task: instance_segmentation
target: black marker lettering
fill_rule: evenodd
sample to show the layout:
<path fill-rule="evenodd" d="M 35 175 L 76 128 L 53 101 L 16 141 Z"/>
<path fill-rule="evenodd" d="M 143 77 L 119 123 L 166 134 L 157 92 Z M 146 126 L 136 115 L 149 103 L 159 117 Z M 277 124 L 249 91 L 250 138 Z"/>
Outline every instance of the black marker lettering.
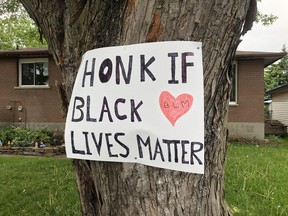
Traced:
<path fill-rule="evenodd" d="M 131 54 L 129 57 L 128 71 L 126 75 L 125 70 L 121 57 L 122 56 L 116 56 L 116 84 L 120 84 L 120 67 L 121 69 L 123 78 L 125 82 L 125 84 L 129 84 L 131 79 L 132 65 L 133 60 L 133 56 Z"/>
<path fill-rule="evenodd" d="M 168 80 L 168 83 L 171 84 L 178 84 L 179 82 L 179 81 L 175 79 L 175 70 L 176 72 L 175 58 L 178 57 L 178 53 L 168 53 L 168 57 L 171 57 L 171 80 Z"/>
<path fill-rule="evenodd" d="M 189 65 L 190 67 L 195 65 L 194 64 L 193 62 L 187 62 L 186 57 L 189 56 L 194 56 L 194 53 L 192 52 L 185 52 L 183 53 L 182 54 L 182 83 L 187 83 L 187 68 Z"/>
<path fill-rule="evenodd" d="M 81 108 L 83 108 L 85 104 L 84 99 L 81 97 L 76 96 L 74 100 L 73 110 L 72 115 L 72 122 L 78 122 L 82 121 L 84 117 L 84 113 Z M 75 110 L 79 110 L 80 114 L 81 115 L 77 118 L 75 118 Z M 79 102 L 80 104 L 77 103 Z"/>
<path fill-rule="evenodd" d="M 112 73 L 112 61 L 108 58 L 104 60 L 101 65 L 99 71 L 99 78 L 102 83 L 106 83 L 110 80 Z M 106 67 L 107 69 L 106 74 L 104 73 L 105 69 Z"/>
<path fill-rule="evenodd" d="M 84 72 L 83 77 L 82 83 L 82 87 L 85 87 L 85 80 L 86 76 L 88 76 L 89 74 L 90 78 L 90 87 L 92 87 L 94 82 L 94 74 L 95 64 L 96 58 L 92 58 L 92 66 L 91 71 L 87 71 L 88 64 L 88 60 L 86 60 Z"/>
<path fill-rule="evenodd" d="M 201 166 L 203 163 L 198 157 L 195 153 L 199 152 L 203 150 L 203 146 L 204 146 L 202 143 L 198 142 L 191 142 L 191 155 L 190 164 L 194 165 L 192 164 L 194 164 L 194 159 L 192 158 L 196 157 L 195 158 Z M 198 144 L 199 148 L 195 150 L 194 148 L 196 144 L 197 146 Z"/>
<path fill-rule="evenodd" d="M 141 82 L 144 82 L 145 80 L 145 71 L 154 82 L 156 79 L 152 73 L 148 68 L 155 60 L 155 57 L 154 56 L 150 58 L 148 62 L 146 64 L 145 61 L 145 55 L 140 55 L 141 65 L 140 70 L 141 68 Z"/>
<path fill-rule="evenodd" d="M 78 154 L 85 155 L 85 151 L 83 150 L 78 150 L 75 148 L 74 139 L 74 131 L 71 131 L 71 138 L 72 152 L 74 154 Z"/>
<path fill-rule="evenodd" d="M 105 98 L 104 96 L 103 101 L 102 107 L 100 115 L 99 122 L 102 122 L 103 120 L 103 116 L 105 112 L 107 113 L 109 121 L 112 122 L 113 122 L 113 121 L 110 110 L 109 111 L 109 106 L 107 100 L 106 96 Z"/>

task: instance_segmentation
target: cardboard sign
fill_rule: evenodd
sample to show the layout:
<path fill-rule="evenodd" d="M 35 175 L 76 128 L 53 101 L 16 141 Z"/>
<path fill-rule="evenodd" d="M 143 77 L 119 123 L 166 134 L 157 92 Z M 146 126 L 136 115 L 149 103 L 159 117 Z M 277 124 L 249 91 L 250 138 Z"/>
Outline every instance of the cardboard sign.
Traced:
<path fill-rule="evenodd" d="M 74 86 L 67 117 L 65 133 L 66 152 L 68 158 L 103 161 L 140 163 L 151 166 L 194 173 L 204 173 L 204 106 L 202 54 L 200 42 L 175 41 L 171 42 L 162 42 L 103 48 L 91 50 L 84 54 Z"/>

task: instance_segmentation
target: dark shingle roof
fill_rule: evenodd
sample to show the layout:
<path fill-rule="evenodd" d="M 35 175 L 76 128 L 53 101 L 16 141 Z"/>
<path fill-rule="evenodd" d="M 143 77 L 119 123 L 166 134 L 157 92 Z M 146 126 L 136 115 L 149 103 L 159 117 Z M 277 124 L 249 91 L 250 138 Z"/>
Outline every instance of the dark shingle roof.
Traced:
<path fill-rule="evenodd" d="M 266 92 L 267 94 L 271 94 L 278 93 L 288 92 L 288 84 L 284 84 L 286 85 L 279 86 L 271 90 Z"/>
<path fill-rule="evenodd" d="M 245 51 L 236 51 L 236 55 L 235 58 L 238 59 L 263 59 L 264 61 L 264 67 L 266 67 L 280 59 L 285 56 L 285 54 L 280 52 L 265 52 Z M 5 50 L 0 50 L 0 57 L 24 57 L 43 56 L 48 56 L 49 54 L 48 48 L 23 48 L 25 49 Z"/>
<path fill-rule="evenodd" d="M 24 48 L 24 49 L 6 50 L 0 50 L 0 57 L 27 57 L 32 56 L 30 57 L 37 56 L 48 56 L 49 54 L 48 48 Z"/>

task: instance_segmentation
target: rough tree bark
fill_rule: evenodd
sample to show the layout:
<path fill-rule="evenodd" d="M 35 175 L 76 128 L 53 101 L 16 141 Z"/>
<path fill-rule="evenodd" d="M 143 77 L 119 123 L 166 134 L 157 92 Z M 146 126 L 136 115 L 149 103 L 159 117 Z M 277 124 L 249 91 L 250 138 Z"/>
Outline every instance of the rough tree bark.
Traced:
<path fill-rule="evenodd" d="M 63 105 L 64 113 L 68 103 L 82 54 L 89 49 L 110 46 L 157 41 L 178 40 L 199 41 L 203 42 L 203 53 L 205 105 L 205 174 L 201 175 L 185 173 L 155 168 L 139 164 L 98 162 L 74 160 L 73 163 L 76 171 L 78 187 L 80 194 L 83 215 L 130 215 L 160 215 L 231 215 L 224 198 L 224 165 L 226 152 L 227 122 L 227 113 L 230 84 L 229 67 L 239 42 L 240 35 L 245 33 L 251 26 L 256 14 L 256 0 L 120 0 L 76 0 L 72 1 L 44 0 L 20 0 L 30 15 L 36 22 L 47 41 L 51 52 L 64 77 L 64 82 L 61 88 Z"/>

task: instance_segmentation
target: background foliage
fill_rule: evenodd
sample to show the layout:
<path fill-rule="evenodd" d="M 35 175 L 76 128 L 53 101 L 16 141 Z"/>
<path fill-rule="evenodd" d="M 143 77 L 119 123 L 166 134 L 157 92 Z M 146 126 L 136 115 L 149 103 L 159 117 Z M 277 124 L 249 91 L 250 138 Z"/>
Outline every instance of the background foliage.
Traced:
<path fill-rule="evenodd" d="M 276 63 L 269 66 L 265 69 L 264 77 L 265 83 L 265 92 L 266 92 L 272 89 L 283 85 L 288 84 L 288 61 L 287 50 L 286 46 L 283 46 L 282 51 L 282 52 L 286 54 L 281 60 Z"/>
<path fill-rule="evenodd" d="M 40 47 L 46 47 L 47 45 L 46 40 L 41 40 L 41 36 L 35 23 L 29 16 L 21 4 L 16 0 L 0 0 L 0 33 L 1 31 L 0 38 L 0 50 L 6 50 L 19 48 Z"/>

